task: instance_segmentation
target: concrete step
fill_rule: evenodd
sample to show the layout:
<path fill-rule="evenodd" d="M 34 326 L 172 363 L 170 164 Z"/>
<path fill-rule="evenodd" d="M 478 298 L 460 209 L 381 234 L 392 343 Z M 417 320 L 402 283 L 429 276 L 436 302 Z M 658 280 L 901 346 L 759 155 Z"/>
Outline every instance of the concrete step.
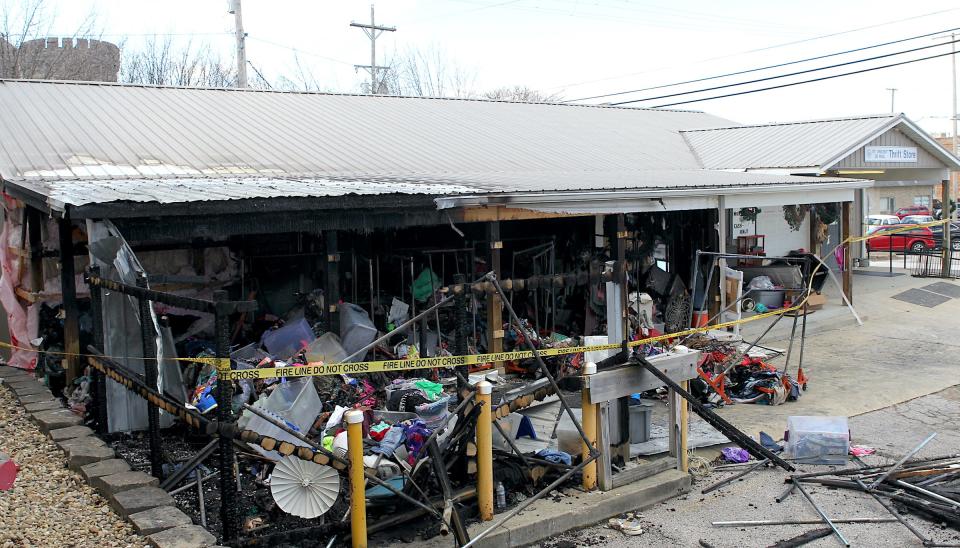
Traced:
<path fill-rule="evenodd" d="M 499 526 L 495 530 L 475 544 L 478 548 L 499 548 L 505 546 L 522 546 L 532 544 L 569 530 L 577 529 L 602 522 L 612 517 L 631 511 L 642 510 L 689 491 L 691 483 L 690 475 L 671 469 L 613 490 L 605 492 L 595 491 L 588 493 L 569 488 L 563 489 L 564 496 L 552 497 L 548 495 L 534 503 L 519 515 Z M 469 529 L 470 538 L 474 538 L 501 520 L 502 515 L 495 515 L 493 521 L 472 525 Z M 419 545 L 446 548 L 450 542 L 448 538 L 436 537 Z"/>

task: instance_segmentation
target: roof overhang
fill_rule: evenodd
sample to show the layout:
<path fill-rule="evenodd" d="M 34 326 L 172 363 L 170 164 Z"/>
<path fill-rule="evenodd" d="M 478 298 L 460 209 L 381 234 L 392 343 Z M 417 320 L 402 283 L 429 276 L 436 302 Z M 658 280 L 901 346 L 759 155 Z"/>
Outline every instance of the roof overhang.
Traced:
<path fill-rule="evenodd" d="M 934 156 L 946 165 L 949 170 L 960 170 L 960 160 L 933 138 L 928 135 L 925 131 L 904 115 L 900 114 L 883 127 L 862 139 L 854 145 L 821 163 L 820 170 L 823 174 L 832 168 L 839 162 L 883 134 L 895 128 L 899 128 L 906 136 L 924 146 Z"/>
<path fill-rule="evenodd" d="M 719 207 L 719 197 L 726 197 L 725 206 L 729 208 L 761 206 L 774 204 L 783 205 L 853 201 L 853 190 L 872 187 L 874 182 L 865 180 L 844 180 L 826 179 L 822 182 L 799 184 L 778 184 L 737 187 L 691 189 L 625 190 L 565 192 L 509 193 L 441 197 L 435 200 L 439 209 L 470 208 L 474 207 L 495 206 L 553 213 L 588 214 L 655 212 L 701 209 L 714 209 Z"/>

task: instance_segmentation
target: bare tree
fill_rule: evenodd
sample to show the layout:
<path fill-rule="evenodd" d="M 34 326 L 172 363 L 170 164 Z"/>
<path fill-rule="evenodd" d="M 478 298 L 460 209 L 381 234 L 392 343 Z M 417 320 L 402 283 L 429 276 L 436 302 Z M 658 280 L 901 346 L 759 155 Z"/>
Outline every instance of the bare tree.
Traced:
<path fill-rule="evenodd" d="M 560 94 L 550 94 L 523 86 L 514 86 L 512 87 L 504 86 L 483 93 L 483 98 L 494 100 L 522 102 L 555 103 L 562 101 L 564 97 Z"/>
<path fill-rule="evenodd" d="M 390 67 L 382 79 L 378 93 L 422 97 L 444 97 L 467 98 L 475 96 L 474 85 L 476 77 L 474 73 L 448 58 L 438 47 L 433 46 L 425 49 L 408 48 L 402 52 L 394 54 L 386 65 Z"/>
<path fill-rule="evenodd" d="M 31 79 L 115 79 L 118 49 L 114 46 L 96 40 L 100 35 L 98 19 L 95 12 L 90 12 L 69 36 L 51 36 L 56 20 L 55 11 L 49 8 L 46 0 L 0 0 L 0 77 Z"/>
<path fill-rule="evenodd" d="M 206 44 L 196 47 L 189 41 L 182 46 L 175 45 L 171 37 L 167 36 L 161 42 L 155 37 L 148 38 L 141 48 L 137 49 L 127 46 L 123 52 L 120 70 L 120 81 L 124 83 L 202 87 L 227 87 L 234 86 L 236 82 L 236 71 L 232 64 L 224 63 L 219 56 Z"/>

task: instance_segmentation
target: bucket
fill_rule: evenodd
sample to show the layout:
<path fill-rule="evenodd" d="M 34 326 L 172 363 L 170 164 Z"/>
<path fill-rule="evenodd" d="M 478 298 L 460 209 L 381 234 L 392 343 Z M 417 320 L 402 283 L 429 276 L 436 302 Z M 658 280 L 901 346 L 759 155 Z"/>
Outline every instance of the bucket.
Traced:
<path fill-rule="evenodd" d="M 693 312 L 692 326 L 693 328 L 702 327 L 707 327 L 709 319 L 708 311 L 704 310 L 697 310 Z"/>
<path fill-rule="evenodd" d="M 783 306 L 785 295 L 785 291 L 781 289 L 779 290 L 753 290 L 751 293 L 755 302 L 762 303 L 767 309 L 778 309 Z"/>
<path fill-rule="evenodd" d="M 629 406 L 629 422 L 630 444 L 649 442 L 650 436 L 651 415 L 652 404 L 642 403 Z"/>

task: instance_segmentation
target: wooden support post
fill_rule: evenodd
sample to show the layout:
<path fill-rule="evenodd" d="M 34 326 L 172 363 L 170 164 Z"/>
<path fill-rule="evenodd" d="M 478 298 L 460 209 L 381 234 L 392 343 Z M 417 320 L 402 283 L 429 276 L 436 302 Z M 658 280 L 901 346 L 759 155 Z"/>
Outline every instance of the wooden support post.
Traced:
<path fill-rule="evenodd" d="M 626 227 L 624 214 L 617 214 L 616 219 L 616 279 L 621 288 L 620 295 L 620 308 L 622 332 L 621 336 L 623 341 L 629 341 L 630 335 L 628 307 L 628 295 L 629 291 L 628 274 L 629 269 L 626 254 L 626 244 L 628 237 L 628 233 Z"/>
<path fill-rule="evenodd" d="M 688 458 L 687 454 L 689 413 L 687 401 L 678 395 L 673 389 L 668 390 L 669 422 L 670 427 L 669 436 L 670 449 L 669 455 L 677 458 L 677 469 L 682 472 L 688 472 Z M 682 381 L 679 385 L 685 390 L 689 390 L 689 381 Z"/>
<path fill-rule="evenodd" d="M 727 266 L 726 258 L 720 256 L 711 268 L 715 268 L 717 284 L 715 287 L 705 287 L 705 294 L 708 300 L 705 300 L 706 309 L 710 318 L 718 315 L 720 311 L 726 309 L 726 292 L 724 271 Z M 717 225 L 718 239 L 718 250 L 721 254 L 729 252 L 728 245 L 728 233 L 730 229 L 727 216 L 726 196 L 718 196 L 718 221 Z M 717 299 L 708 299 L 716 290 Z M 710 281 L 715 278 L 709 277 Z"/>
<path fill-rule="evenodd" d="M 808 249 L 810 253 L 819 256 L 820 246 L 818 237 L 819 235 L 819 220 L 815 209 L 812 209 L 813 205 L 812 204 L 808 215 L 809 219 L 808 244 Z"/>
<path fill-rule="evenodd" d="M 852 256 L 851 249 L 855 244 L 848 244 L 844 250 L 844 262 L 842 276 L 842 288 L 850 303 L 853 304 L 852 279 Z M 851 214 L 852 210 L 852 202 L 846 201 L 842 203 L 841 230 L 841 242 L 845 242 L 850 238 L 853 219 Z"/>
<path fill-rule="evenodd" d="M 59 239 L 61 270 L 61 289 L 65 316 L 64 321 L 64 350 L 66 354 L 65 363 L 66 372 L 65 377 L 67 389 L 71 388 L 75 379 L 82 375 L 80 358 L 79 321 L 79 315 L 76 297 L 76 286 L 74 262 L 74 249 L 72 237 L 72 223 L 67 216 L 59 220 Z"/>
<path fill-rule="evenodd" d="M 26 206 L 26 215 L 25 222 L 27 222 L 31 270 L 31 279 L 30 288 L 33 293 L 38 293 L 42 292 L 44 288 L 43 265 L 42 227 L 43 219 L 41 212 L 31 207 Z"/>
<path fill-rule="evenodd" d="M 327 321 L 328 329 L 339 336 L 339 323 L 338 304 L 340 299 L 339 266 L 340 256 L 338 250 L 337 231 L 330 230 L 325 232 L 326 256 L 326 291 L 325 300 L 327 307 Z"/>
<path fill-rule="evenodd" d="M 492 291 L 487 297 L 487 353 L 497 353 L 503 351 L 503 336 L 502 303 L 499 294 Z M 498 221 L 493 221 L 487 224 L 487 239 L 489 246 L 489 262 L 488 267 L 500 281 L 502 273 L 501 268 L 501 253 L 503 245 L 500 234 L 500 225 Z M 500 367 L 502 363 L 495 363 L 495 367 Z"/>
<path fill-rule="evenodd" d="M 163 389 L 158 385 L 159 363 L 157 359 L 156 332 L 154 328 L 151 301 L 144 298 L 138 298 L 138 305 L 140 320 L 142 343 L 142 352 L 144 368 L 144 381 L 151 389 L 159 392 Z M 151 469 L 151 474 L 160 481 L 164 479 L 162 467 L 163 459 L 161 444 L 159 420 L 160 420 L 159 408 L 147 399 L 143 402 L 147 407 Z M 137 272 L 136 286 L 147 290 L 148 286 L 147 276 L 144 272 Z"/>
<path fill-rule="evenodd" d="M 599 488 L 603 491 L 613 490 L 612 462 L 610 448 L 609 413 L 610 406 L 609 402 L 603 402 L 598 405 L 597 422 L 597 445 L 600 452 L 600 457 L 597 462 L 597 473 Z"/>

